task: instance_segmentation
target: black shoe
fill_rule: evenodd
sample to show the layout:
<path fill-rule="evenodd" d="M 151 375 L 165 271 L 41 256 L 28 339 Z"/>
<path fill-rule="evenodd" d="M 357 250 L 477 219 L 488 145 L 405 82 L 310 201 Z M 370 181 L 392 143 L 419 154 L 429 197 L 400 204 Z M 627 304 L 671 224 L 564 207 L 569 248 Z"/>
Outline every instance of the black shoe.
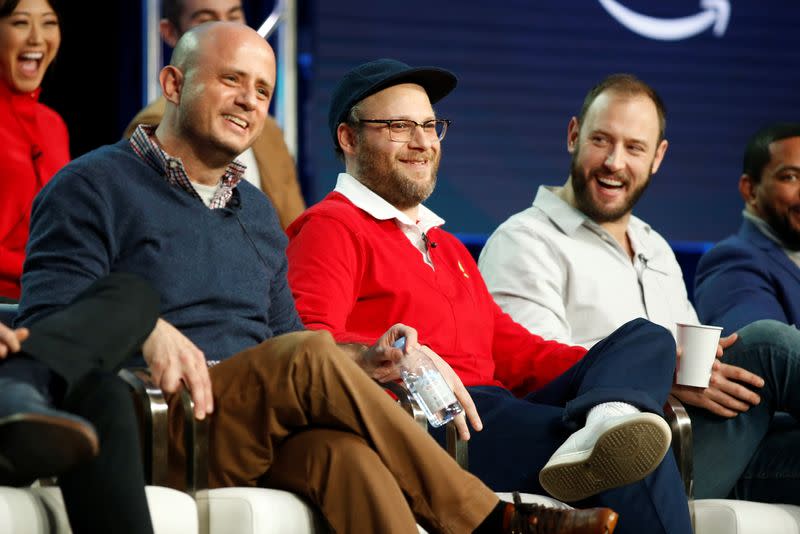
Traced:
<path fill-rule="evenodd" d="M 0 485 L 21 486 L 29 485 L 37 479 L 43 477 L 58 476 L 76 465 L 97 455 L 99 451 L 99 441 L 94 427 L 83 418 L 53 408 L 39 391 L 29 384 L 4 377 L 0 382 Z"/>
<path fill-rule="evenodd" d="M 503 532 L 509 534 L 612 534 L 618 521 L 618 516 L 613 510 L 606 508 L 594 508 L 585 510 L 557 508 L 536 504 L 521 503 L 519 493 L 513 492 L 514 504 L 507 505 L 509 519 L 503 522 L 509 526 Z"/>

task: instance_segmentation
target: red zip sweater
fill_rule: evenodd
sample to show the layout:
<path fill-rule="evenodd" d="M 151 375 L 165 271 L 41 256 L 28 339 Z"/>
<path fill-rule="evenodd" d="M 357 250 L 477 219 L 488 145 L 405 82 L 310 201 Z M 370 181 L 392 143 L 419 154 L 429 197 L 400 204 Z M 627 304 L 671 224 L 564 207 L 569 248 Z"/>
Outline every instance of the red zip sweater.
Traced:
<path fill-rule="evenodd" d="M 515 322 L 495 304 L 470 254 L 456 237 L 438 228 L 431 229 L 426 236 L 437 245 L 429 251 L 435 270 L 425 263 L 420 253 L 392 220 L 379 221 L 357 207 L 341 194 L 334 192 L 301 215 L 287 230 L 290 240 L 287 252 L 289 263 L 289 282 L 302 320 L 309 329 L 328 329 L 338 341 L 371 344 L 393 324 L 400 322 L 418 329 L 420 342 L 430 347 L 448 362 L 466 385 L 501 385 L 521 395 L 543 386 L 578 361 L 586 353 L 585 349 L 542 339 Z"/>
<path fill-rule="evenodd" d="M 0 148 L 2 152 L 0 159 L 0 295 L 17 299 L 20 295 L 20 281 L 27 242 L 31 207 L 33 198 L 59 169 L 69 161 L 69 150 L 67 129 L 61 117 L 54 111 L 38 102 L 39 89 L 31 93 L 18 93 L 11 90 L 6 83 L 0 81 Z"/>

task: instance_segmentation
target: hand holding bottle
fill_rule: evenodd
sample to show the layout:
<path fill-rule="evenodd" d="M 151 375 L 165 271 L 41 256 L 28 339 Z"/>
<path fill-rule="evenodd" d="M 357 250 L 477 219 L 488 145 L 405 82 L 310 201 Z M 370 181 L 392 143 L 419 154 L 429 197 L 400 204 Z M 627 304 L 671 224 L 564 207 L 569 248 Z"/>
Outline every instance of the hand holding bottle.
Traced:
<path fill-rule="evenodd" d="M 439 427 L 449 422 L 457 415 L 463 412 L 462 406 L 438 369 L 428 355 L 418 348 L 413 348 L 407 351 L 405 349 L 405 338 L 401 337 L 392 345 L 403 350 L 405 354 L 404 358 L 398 362 L 402 379 L 409 391 L 423 410 L 432 426 Z"/>
<path fill-rule="evenodd" d="M 470 440 L 470 426 L 476 431 L 482 430 L 483 426 L 473 399 L 459 377 L 448 363 L 435 352 L 428 347 L 417 343 L 417 333 L 415 329 L 406 325 L 398 323 L 389 328 L 366 353 L 360 353 L 359 364 L 370 376 L 380 382 L 402 379 L 399 362 L 406 356 L 406 348 L 419 350 L 429 357 L 444 378 L 463 408 L 464 412 L 455 417 L 455 424 L 460 438 L 464 440 Z M 399 339 L 404 337 L 407 339 L 405 344 Z"/>

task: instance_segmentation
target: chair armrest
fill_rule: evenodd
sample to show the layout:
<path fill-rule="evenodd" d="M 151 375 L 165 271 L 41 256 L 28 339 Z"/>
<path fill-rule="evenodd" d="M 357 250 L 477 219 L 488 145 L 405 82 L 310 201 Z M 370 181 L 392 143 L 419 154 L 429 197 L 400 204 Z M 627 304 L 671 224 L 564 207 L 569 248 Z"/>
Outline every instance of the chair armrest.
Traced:
<path fill-rule="evenodd" d="M 446 450 L 463 469 L 468 470 L 468 442 L 461 439 L 454 421 L 452 421 L 446 425 Z"/>
<path fill-rule="evenodd" d="M 146 482 L 151 485 L 167 486 L 168 462 L 168 406 L 162 390 L 154 383 L 148 370 L 144 368 L 121 369 L 118 374 L 131 388 L 135 399 L 136 410 L 139 417 L 142 431 L 143 455 Z M 186 491 L 193 495 L 197 490 L 207 489 L 208 485 L 207 463 L 208 457 L 208 428 L 207 419 L 198 422 L 193 416 L 193 402 L 185 387 L 180 394 L 184 413 L 184 442 L 186 454 Z"/>
<path fill-rule="evenodd" d="M 188 390 L 184 387 L 181 391 L 181 402 L 184 414 L 184 446 L 186 457 L 185 472 L 186 492 L 196 500 L 202 497 L 206 499 L 209 487 L 208 480 L 208 471 L 209 417 L 198 421 L 194 416 L 194 403 Z M 210 517 L 210 507 L 198 507 L 199 529 L 199 534 L 209 534 L 211 522 Z M 208 366 L 213 367 L 219 361 L 207 361 Z"/>
<path fill-rule="evenodd" d="M 684 484 L 686 493 L 689 500 L 693 500 L 693 450 L 691 422 L 684 406 L 676 397 L 670 394 L 664 407 L 665 417 L 672 430 L 672 447 L 680 474 Z"/>
<path fill-rule="evenodd" d="M 197 420 L 194 416 L 194 403 L 188 391 L 184 387 L 181 392 L 181 397 L 184 414 L 184 443 L 186 454 L 186 491 L 194 496 L 198 491 L 208 489 L 208 417 L 202 420 Z"/>
<path fill-rule="evenodd" d="M 393 393 L 397 398 L 399 403 L 414 419 L 423 429 L 427 430 L 428 423 L 426 415 L 414 398 L 403 384 L 396 382 L 388 382 L 384 383 L 377 383 L 383 388 Z M 462 468 L 468 469 L 468 447 L 467 442 L 461 439 L 459 435 L 454 420 L 446 425 L 446 450 L 456 461 Z"/>
<path fill-rule="evenodd" d="M 136 410 L 139 417 L 142 431 L 141 438 L 143 442 L 143 462 L 146 482 L 150 485 L 157 485 L 162 486 L 167 484 L 168 462 L 168 427 L 167 404 L 162 391 L 153 381 L 147 369 L 139 368 L 132 368 L 119 370 L 119 377 L 128 384 L 134 397 Z"/>
<path fill-rule="evenodd" d="M 378 383 L 378 385 L 394 394 L 397 398 L 398 402 L 401 406 L 423 429 L 427 430 L 427 418 L 424 412 L 405 386 L 397 382 L 387 382 L 385 383 Z"/>

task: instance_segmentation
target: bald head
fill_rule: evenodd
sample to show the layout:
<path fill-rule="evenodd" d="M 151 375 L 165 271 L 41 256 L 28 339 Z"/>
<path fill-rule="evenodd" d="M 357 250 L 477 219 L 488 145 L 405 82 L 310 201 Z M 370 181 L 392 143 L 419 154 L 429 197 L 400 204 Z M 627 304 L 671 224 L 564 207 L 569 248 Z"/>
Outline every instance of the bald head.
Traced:
<path fill-rule="evenodd" d="M 158 138 L 163 144 L 172 146 L 171 154 L 175 155 L 187 145 L 193 157 L 201 159 L 214 159 L 217 165 L 227 163 L 250 146 L 261 131 L 275 84 L 275 56 L 269 44 L 251 28 L 238 23 L 210 22 L 196 27 L 185 33 L 178 42 L 173 54 L 171 64 L 162 69 L 160 79 L 162 90 L 167 103 L 164 117 L 156 132 Z"/>
<path fill-rule="evenodd" d="M 170 65 L 174 66 L 184 72 L 188 69 L 190 61 L 197 55 L 201 40 L 200 36 L 209 29 L 199 26 L 192 30 L 188 31 L 178 41 L 171 57 Z"/>
<path fill-rule="evenodd" d="M 234 45 L 247 45 L 265 49 L 270 57 L 273 71 L 275 64 L 274 52 L 268 43 L 254 30 L 241 24 L 233 22 L 208 22 L 194 27 L 185 33 L 177 42 L 169 64 L 186 73 L 197 64 L 199 58 L 210 49 L 215 54 L 220 52 L 223 47 L 229 49 Z"/>

